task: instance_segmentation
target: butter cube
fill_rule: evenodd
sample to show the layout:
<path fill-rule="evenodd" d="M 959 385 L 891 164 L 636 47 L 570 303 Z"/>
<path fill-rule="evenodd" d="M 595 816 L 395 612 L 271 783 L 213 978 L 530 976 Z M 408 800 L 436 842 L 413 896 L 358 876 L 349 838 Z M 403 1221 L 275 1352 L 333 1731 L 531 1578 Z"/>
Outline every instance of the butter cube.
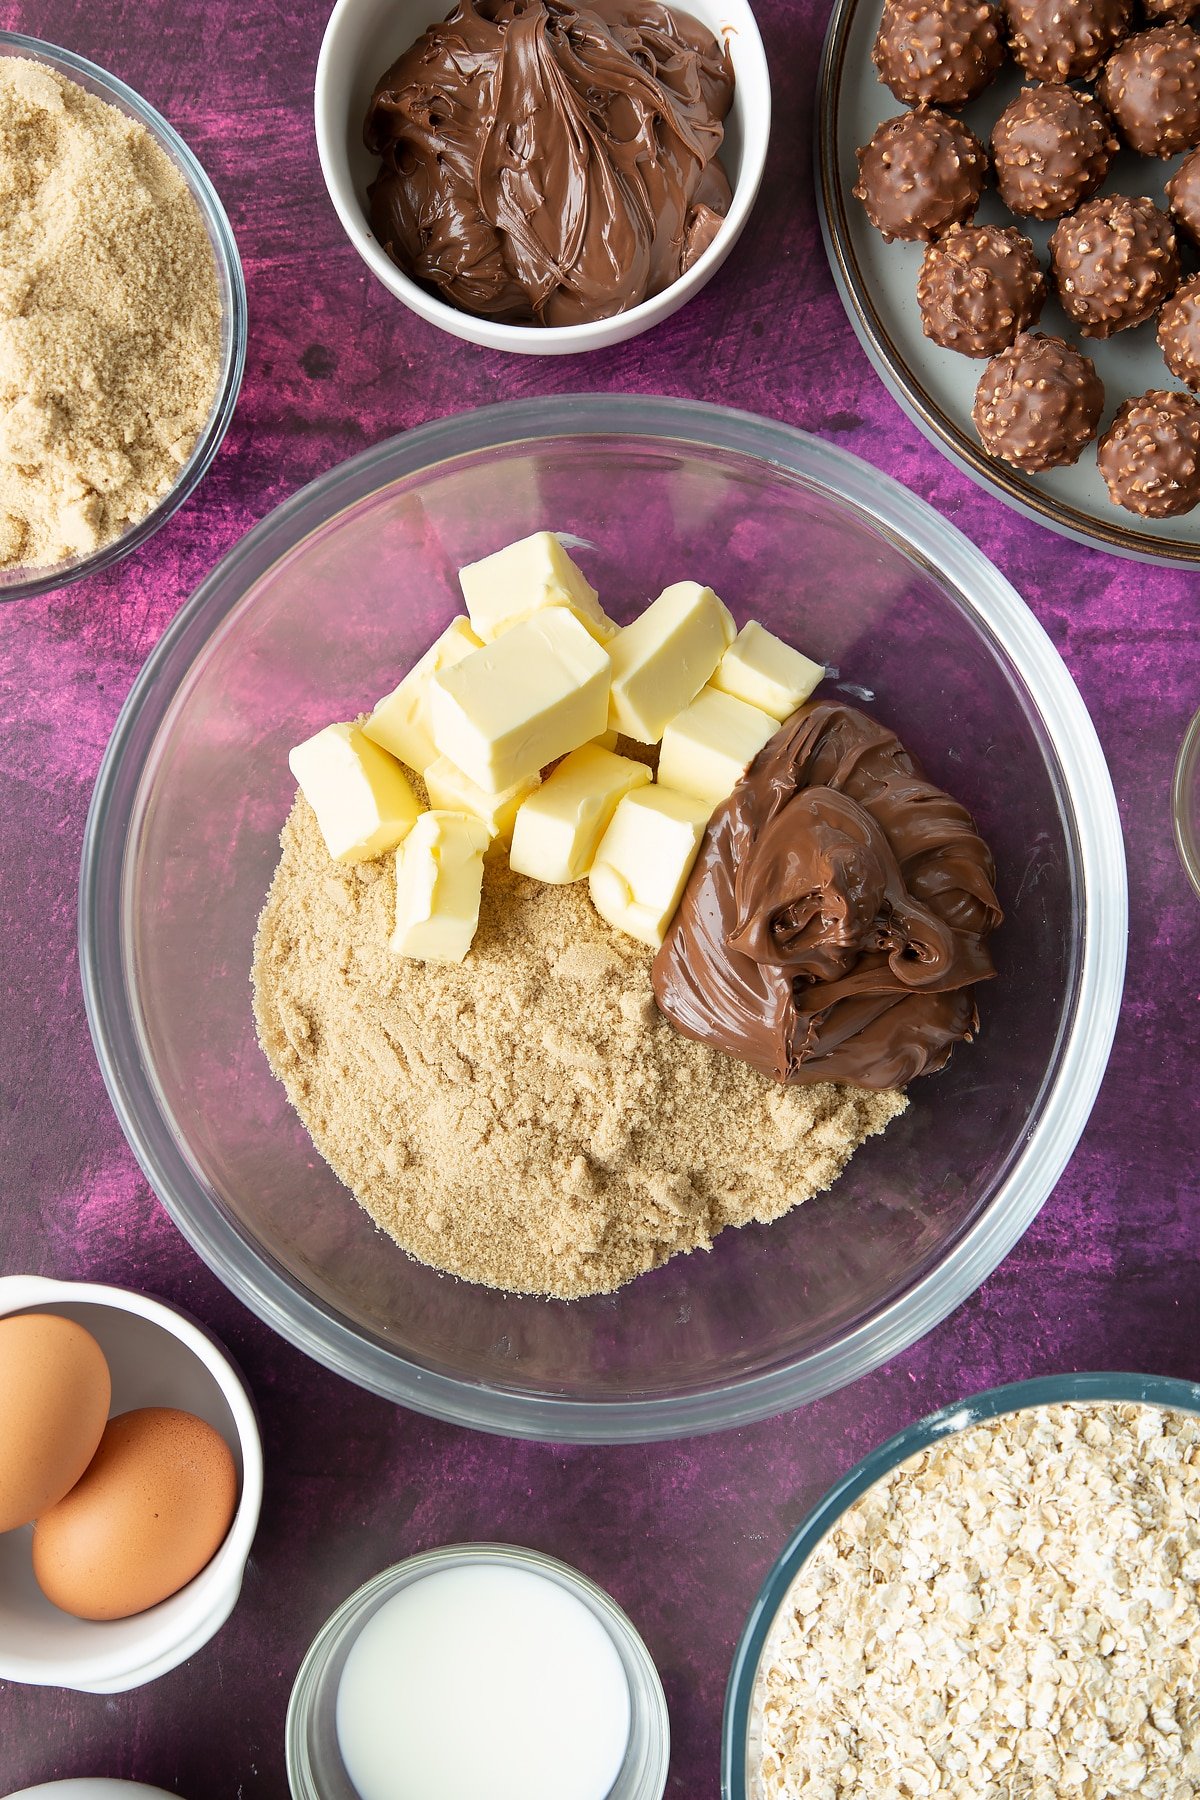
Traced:
<path fill-rule="evenodd" d="M 635 788 L 650 783 L 651 772 L 644 764 L 625 758 L 591 743 L 572 752 L 559 763 L 543 785 L 521 805 L 516 815 L 509 860 L 512 869 L 550 884 L 572 883 L 589 873 L 598 846 L 621 799 Z"/>
<path fill-rule="evenodd" d="M 597 851 L 589 877 L 591 900 L 607 922 L 655 949 L 661 946 L 698 853 L 709 816 L 708 803 L 668 788 L 656 785 L 636 789 L 621 800 Z"/>
<path fill-rule="evenodd" d="M 483 874 L 483 855 L 491 836 L 483 822 L 464 813 L 434 810 L 423 813 L 399 849 L 396 860 L 396 921 L 389 945 L 393 953 L 423 960 L 463 962 L 477 929 Z"/>
<path fill-rule="evenodd" d="M 752 620 L 743 627 L 721 659 L 712 678 L 712 686 L 768 713 L 778 722 L 782 722 L 808 698 L 825 674 L 825 669 Z"/>
<path fill-rule="evenodd" d="M 438 754 L 433 740 L 429 722 L 428 685 L 433 674 L 441 669 L 452 666 L 481 646 L 481 640 L 472 629 L 467 618 L 460 615 L 454 619 L 390 694 L 379 701 L 363 728 L 368 737 L 422 776 Z"/>
<path fill-rule="evenodd" d="M 598 643 L 605 644 L 619 629 L 600 609 L 597 594 L 565 550 L 555 534 L 543 530 L 510 545 L 481 560 L 460 569 L 459 578 L 473 628 L 483 642 L 490 642 L 510 627 L 546 607 L 567 607 Z"/>
<path fill-rule="evenodd" d="M 356 724 L 339 723 L 330 725 L 289 752 L 289 765 L 300 789 L 312 807 L 331 857 L 349 863 L 370 860 L 395 847 L 410 831 L 421 809 L 399 762 L 368 740 Z"/>
<path fill-rule="evenodd" d="M 670 720 L 687 706 L 709 679 L 736 632 L 730 613 L 711 588 L 686 580 L 668 587 L 633 623 L 618 633 L 609 646 L 613 675 L 608 725 L 638 742 L 657 743 Z"/>
<path fill-rule="evenodd" d="M 483 789 L 497 793 L 537 774 L 543 767 L 606 729 L 610 668 L 608 656 L 566 607 L 551 607 L 512 627 L 498 639 L 432 676 L 429 693 L 433 736 L 437 749 Z"/>
<path fill-rule="evenodd" d="M 663 735 L 657 774 L 662 785 L 696 796 L 713 809 L 728 796 L 760 750 L 779 728 L 779 722 L 764 710 L 708 686 L 667 727 Z"/>
<path fill-rule="evenodd" d="M 446 756 L 439 756 L 424 772 L 431 809 L 465 813 L 482 820 L 491 835 L 505 841 L 511 836 L 518 809 L 540 784 L 540 775 L 536 774 L 497 793 L 491 793 L 481 788 Z"/>

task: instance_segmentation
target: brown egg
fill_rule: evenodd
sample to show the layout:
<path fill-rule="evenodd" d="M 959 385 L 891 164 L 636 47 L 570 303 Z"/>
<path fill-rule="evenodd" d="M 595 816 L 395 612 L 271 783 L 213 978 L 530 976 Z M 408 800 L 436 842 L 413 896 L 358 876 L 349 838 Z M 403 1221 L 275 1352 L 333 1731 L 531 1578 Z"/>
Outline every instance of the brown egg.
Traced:
<path fill-rule="evenodd" d="M 111 1397 L 111 1380 L 106 1358 L 95 1338 L 77 1322 L 53 1314 L 29 1313 L 0 1318 L 0 1532 L 23 1526 L 56 1505 L 83 1475 L 102 1437 Z"/>
<path fill-rule="evenodd" d="M 85 1475 L 60 1504 L 38 1520 L 33 1539 L 33 1570 L 43 1592 L 57 1606 L 78 1617 L 96 1620 L 121 1618 L 147 1609 L 180 1589 L 206 1565 L 224 1540 L 237 1506 L 237 1478 L 232 1454 L 221 1435 L 203 1420 L 177 1409 L 150 1407 L 123 1413 L 110 1421 Z"/>

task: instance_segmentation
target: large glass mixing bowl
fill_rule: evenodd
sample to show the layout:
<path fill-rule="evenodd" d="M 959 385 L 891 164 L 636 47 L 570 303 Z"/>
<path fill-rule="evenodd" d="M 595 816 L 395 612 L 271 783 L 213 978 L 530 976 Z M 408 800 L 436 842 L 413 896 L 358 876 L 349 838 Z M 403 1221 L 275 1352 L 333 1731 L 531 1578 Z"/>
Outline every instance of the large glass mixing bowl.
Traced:
<path fill-rule="evenodd" d="M 152 653 L 119 719 L 99 775 L 86 832 L 80 899 L 81 962 L 89 1019 L 112 1102 L 148 1179 L 192 1245 L 243 1301 L 296 1345 L 367 1388 L 456 1423 L 550 1440 L 649 1440 L 743 1423 L 831 1391 L 906 1348 L 977 1287 L 1017 1240 L 1052 1190 L 1085 1123 L 1108 1057 L 1122 989 L 1127 903 L 1122 842 L 1110 779 L 1087 711 L 1048 638 L 995 567 L 933 511 L 863 462 L 786 427 L 707 405 L 600 395 L 517 402 L 434 423 L 363 454 L 306 488 L 249 534 L 203 584 Z M 914 1084 L 908 1114 L 860 1151 L 833 1189 L 772 1226 L 724 1232 L 711 1253 L 681 1257 L 610 1296 L 567 1304 L 506 1295 L 433 1273 L 381 1236 L 315 1153 L 257 1045 L 250 1007 L 250 947 L 293 792 L 287 749 L 332 719 L 353 717 L 396 680 L 458 608 L 457 567 L 545 525 L 572 536 L 606 606 L 624 620 L 665 584 L 692 574 L 712 583 L 741 619 L 752 616 L 838 669 L 840 690 L 869 704 L 971 809 L 995 852 L 1007 921 L 994 942 L 1001 977 L 981 992 L 982 1033 L 940 1074 Z"/>

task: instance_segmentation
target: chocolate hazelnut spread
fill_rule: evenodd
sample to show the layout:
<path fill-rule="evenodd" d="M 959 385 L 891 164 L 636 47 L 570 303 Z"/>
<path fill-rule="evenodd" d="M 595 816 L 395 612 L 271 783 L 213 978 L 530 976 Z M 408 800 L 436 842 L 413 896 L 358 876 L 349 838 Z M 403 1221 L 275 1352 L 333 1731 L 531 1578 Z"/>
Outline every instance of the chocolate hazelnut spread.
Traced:
<path fill-rule="evenodd" d="M 996 973 L 985 938 L 1001 921 L 991 856 L 966 809 L 930 782 L 890 729 L 842 703 L 818 702 L 799 710 L 768 743 L 731 795 L 716 811 L 671 927 L 652 968 L 658 1007 L 681 1032 L 733 1055 L 784 1084 L 837 1081 L 874 1089 L 892 1088 L 944 1065 L 956 1040 L 969 1038 L 979 1023 L 971 987 Z"/>
<path fill-rule="evenodd" d="M 626 310 L 671 285 L 713 241 L 731 201 L 730 185 L 717 159 L 734 87 L 727 53 L 698 21 L 650 0 L 462 0 L 444 22 L 430 28 L 379 80 L 366 115 L 364 142 L 384 163 L 369 190 L 371 228 L 392 259 L 406 272 L 467 312 L 513 322 L 560 326 L 601 319 Z"/>

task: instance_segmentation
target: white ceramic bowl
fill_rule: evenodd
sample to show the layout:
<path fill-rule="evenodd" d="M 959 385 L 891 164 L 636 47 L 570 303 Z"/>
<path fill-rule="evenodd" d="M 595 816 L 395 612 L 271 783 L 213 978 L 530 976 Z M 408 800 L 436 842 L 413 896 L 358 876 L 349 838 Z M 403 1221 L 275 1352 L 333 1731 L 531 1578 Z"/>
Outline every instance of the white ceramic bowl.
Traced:
<path fill-rule="evenodd" d="M 379 166 L 362 141 L 362 125 L 378 77 L 432 24 L 448 15 L 452 0 L 337 0 L 324 35 L 316 73 L 314 101 L 317 146 L 326 186 L 345 231 L 363 260 L 390 292 L 421 317 L 454 336 L 485 346 L 524 354 L 559 355 L 596 349 L 632 338 L 673 314 L 712 277 L 731 251 L 753 206 L 764 168 L 770 124 L 770 78 L 764 49 L 748 0 L 682 0 L 680 7 L 728 42 L 737 82 L 721 158 L 733 189 L 732 206 L 716 238 L 691 269 L 666 290 L 617 316 L 593 323 L 543 329 L 477 318 L 434 297 L 395 266 L 371 231 L 366 212 L 366 190 Z"/>
<path fill-rule="evenodd" d="M 73 1778 L 36 1785 L 8 1796 L 8 1800 L 133 1800 L 138 1795 L 144 1800 L 177 1800 L 165 1790 L 119 1779 L 97 1778 Z"/>
<path fill-rule="evenodd" d="M 76 1320 L 94 1335 L 107 1357 L 112 1377 L 112 1415 L 145 1405 L 176 1406 L 204 1419 L 222 1434 L 233 1452 L 239 1479 L 239 1502 L 229 1533 L 211 1562 L 183 1589 L 154 1607 L 126 1619 L 100 1622 L 76 1619 L 52 1605 L 35 1583 L 30 1556 L 31 1526 L 0 1535 L 0 1679 L 95 1693 L 121 1693 L 155 1679 L 186 1660 L 218 1631 L 236 1604 L 259 1514 L 262 1494 L 262 1448 L 254 1410 L 243 1382 L 219 1346 L 196 1323 L 162 1302 L 116 1287 L 15 1275 L 0 1278 L 0 1317 L 27 1311 L 50 1311 Z"/>

